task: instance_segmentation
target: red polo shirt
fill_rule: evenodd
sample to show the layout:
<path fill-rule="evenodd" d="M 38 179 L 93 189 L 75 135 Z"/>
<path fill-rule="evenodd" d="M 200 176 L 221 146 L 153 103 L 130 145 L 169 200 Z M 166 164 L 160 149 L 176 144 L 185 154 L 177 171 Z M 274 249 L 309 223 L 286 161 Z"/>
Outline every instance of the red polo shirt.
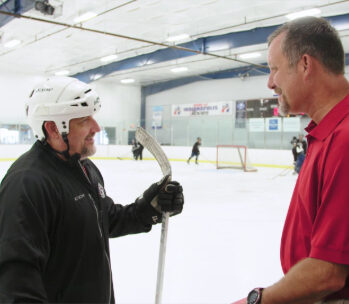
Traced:
<path fill-rule="evenodd" d="M 284 227 L 281 243 L 281 262 L 284 273 L 288 272 L 291 267 L 304 258 L 311 257 L 335 263 L 349 265 L 349 94 L 340 102 L 322 119 L 318 125 L 313 121 L 306 127 L 308 144 L 307 154 L 297 181 L 293 194 Z M 349 281 L 344 288 L 335 294 L 331 295 L 331 299 L 340 298 L 349 298 Z"/>

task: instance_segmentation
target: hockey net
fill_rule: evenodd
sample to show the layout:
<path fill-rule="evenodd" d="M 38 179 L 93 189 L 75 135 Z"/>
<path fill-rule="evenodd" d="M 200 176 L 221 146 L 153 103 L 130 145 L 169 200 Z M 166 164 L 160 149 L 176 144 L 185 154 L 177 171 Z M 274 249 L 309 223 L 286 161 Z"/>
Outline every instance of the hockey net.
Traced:
<path fill-rule="evenodd" d="M 248 155 L 248 150 L 246 146 L 240 145 L 217 145 L 216 156 L 216 165 L 217 169 L 232 168 L 245 170 L 243 171 L 248 172 L 253 172 L 258 171 L 252 164 L 249 160 Z"/>

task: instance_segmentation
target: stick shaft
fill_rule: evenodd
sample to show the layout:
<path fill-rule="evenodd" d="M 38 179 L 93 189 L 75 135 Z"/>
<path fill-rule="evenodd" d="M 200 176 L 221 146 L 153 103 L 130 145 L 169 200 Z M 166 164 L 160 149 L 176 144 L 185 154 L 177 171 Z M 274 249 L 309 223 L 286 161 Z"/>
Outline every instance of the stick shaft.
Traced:
<path fill-rule="evenodd" d="M 164 176 L 169 176 L 168 180 L 172 179 L 171 178 L 171 166 L 167 157 L 161 147 L 153 137 L 142 128 L 138 127 L 136 131 L 136 138 L 144 147 L 148 149 L 155 158 L 160 166 L 161 169 Z M 157 279 L 156 291 L 155 302 L 157 304 L 161 304 L 163 287 L 164 273 L 165 262 L 166 248 L 168 228 L 169 216 L 169 212 L 162 212 L 162 219 L 161 236 L 159 254 L 158 266 Z"/>
<path fill-rule="evenodd" d="M 161 236 L 159 254 L 158 267 L 157 278 L 156 293 L 155 304 L 161 304 L 162 296 L 163 285 L 164 273 L 165 260 L 166 250 L 167 236 L 168 232 L 169 212 L 164 212 L 162 218 Z"/>

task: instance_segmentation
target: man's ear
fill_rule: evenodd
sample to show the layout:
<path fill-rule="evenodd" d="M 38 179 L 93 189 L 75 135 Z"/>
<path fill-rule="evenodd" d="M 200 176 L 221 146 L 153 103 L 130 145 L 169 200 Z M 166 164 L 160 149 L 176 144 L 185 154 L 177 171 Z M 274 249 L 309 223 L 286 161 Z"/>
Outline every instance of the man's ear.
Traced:
<path fill-rule="evenodd" d="M 60 136 L 59 130 L 58 129 L 55 123 L 56 122 L 51 121 L 48 121 L 44 122 L 44 128 L 49 139 L 50 138 L 59 138 Z"/>
<path fill-rule="evenodd" d="M 307 79 L 311 74 L 313 71 L 313 67 L 314 61 L 313 63 L 314 58 L 311 56 L 307 54 L 304 54 L 301 59 L 299 63 L 300 65 L 301 70 L 304 74 L 304 75 Z"/>

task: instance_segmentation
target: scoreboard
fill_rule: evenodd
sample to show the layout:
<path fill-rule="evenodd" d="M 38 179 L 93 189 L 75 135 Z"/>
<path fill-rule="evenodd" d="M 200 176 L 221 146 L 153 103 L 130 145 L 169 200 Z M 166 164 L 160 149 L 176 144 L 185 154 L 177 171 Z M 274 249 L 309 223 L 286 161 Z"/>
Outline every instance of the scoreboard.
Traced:
<path fill-rule="evenodd" d="M 277 98 L 272 98 L 268 99 L 257 99 L 247 100 L 246 103 L 246 118 L 263 118 L 274 117 L 278 116 L 278 102 Z"/>

